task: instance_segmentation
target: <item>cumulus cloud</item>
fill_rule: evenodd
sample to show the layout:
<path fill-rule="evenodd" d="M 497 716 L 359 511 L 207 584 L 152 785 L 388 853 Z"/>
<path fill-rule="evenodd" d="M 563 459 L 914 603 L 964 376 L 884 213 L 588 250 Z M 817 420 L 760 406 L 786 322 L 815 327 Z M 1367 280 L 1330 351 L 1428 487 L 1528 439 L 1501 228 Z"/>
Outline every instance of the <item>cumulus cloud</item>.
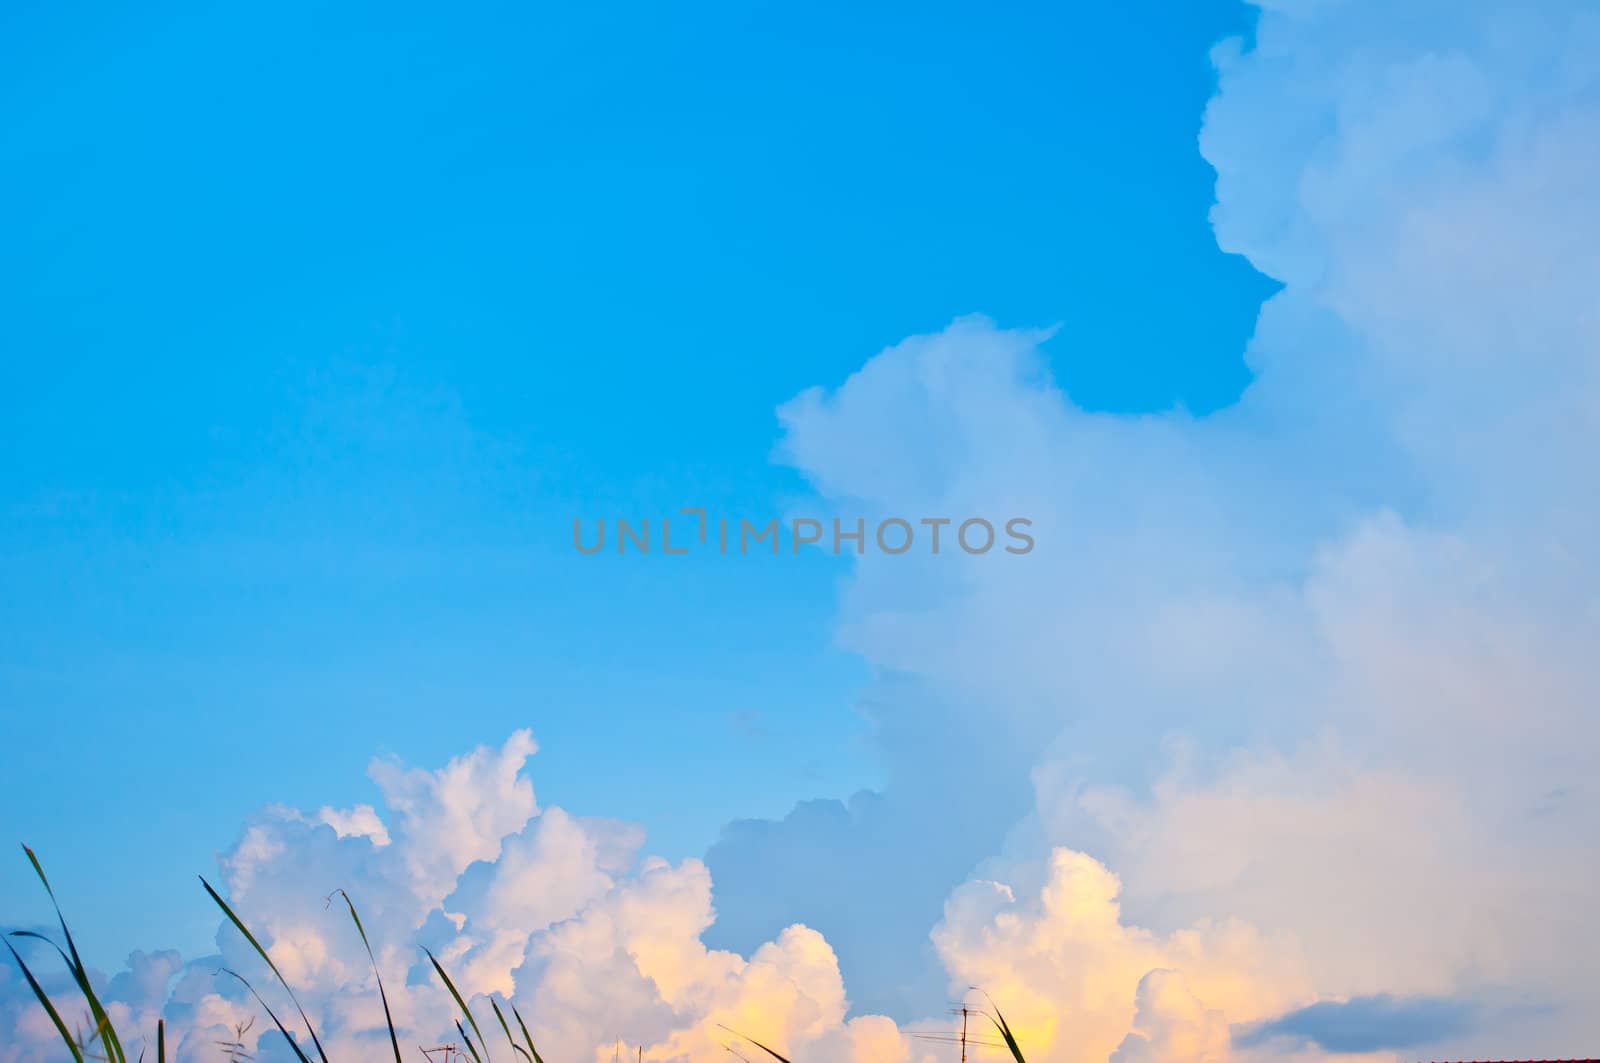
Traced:
<path fill-rule="evenodd" d="M 1292 945 L 1269 941 L 1245 924 L 1204 922 L 1164 935 L 1125 922 L 1119 902 L 1120 882 L 1108 868 L 1084 854 L 1060 848 L 1051 854 L 1046 881 L 1034 895 L 1022 896 L 1009 884 L 973 880 L 954 891 L 933 937 L 955 992 L 976 985 L 1001 1005 L 1005 1018 L 1034 1057 L 1061 1063 L 1102 1063 L 1106 1060 L 1221 1060 L 1230 1044 L 1225 1015 L 1246 1019 L 1274 1014 L 1309 992 L 1303 966 Z M 1174 1054 L 1178 1044 L 1189 1045 L 1184 1054 Z"/>
<path fill-rule="evenodd" d="M 1285 285 L 1264 308 L 1247 356 L 1256 378 L 1237 405 L 1209 416 L 1119 416 L 1082 410 L 1050 380 L 1047 351 L 1071 350 L 1072 335 L 1004 329 L 977 317 L 888 348 L 836 389 L 808 392 L 784 409 L 785 453 L 827 500 L 871 513 L 1026 513 L 1040 545 L 1029 557 L 862 558 L 842 600 L 841 638 L 884 677 L 867 698 L 891 782 L 867 816 L 834 817 L 846 851 L 879 838 L 872 821 L 895 821 L 908 839 L 946 838 L 947 801 L 928 800 L 913 775 L 929 763 L 957 799 L 992 820 L 980 847 L 964 832 L 949 844 L 969 861 L 918 896 L 950 891 L 969 875 L 1039 887 L 1061 845 L 1117 868 L 1129 917 L 1159 933 L 1230 918 L 1296 944 L 1308 997 L 1355 998 L 1388 992 L 1460 1001 L 1510 991 L 1538 1016 L 1471 1032 L 1473 1056 L 1578 1053 L 1595 1033 L 1597 931 L 1581 886 L 1600 870 L 1589 836 L 1600 821 L 1596 601 L 1600 503 L 1588 465 L 1600 437 L 1600 205 L 1600 16 L 1584 4 L 1268 4 L 1252 41 L 1218 46 L 1219 90 L 1207 112 L 1200 146 L 1218 172 L 1217 239 Z M 711 861 L 720 882 L 737 883 L 765 853 L 827 844 L 816 816 L 732 830 Z M 799 900 L 789 910 L 829 933 L 849 977 L 890 939 Z M 1241 1016 L 1173 964 L 1174 978 L 1147 982 L 1150 1013 Z M 721 908 L 766 927 L 769 900 L 721 891 Z M 1028 774 L 1032 807 L 1017 813 L 1009 781 Z M 858 879 L 871 907 L 894 904 L 890 889 Z M 884 864 L 918 859 L 891 841 Z M 1467 1032 L 1438 1030 L 1441 1053 Z M 1160 1042 L 1156 1016 L 1140 1036 Z"/>
<path fill-rule="evenodd" d="M 1188 989 L 1183 977 L 1175 971 L 1153 970 L 1141 979 L 1136 995 L 1137 1006 L 1132 1028 L 1111 1057 L 1111 1063 L 1217 1063 L 1230 1057 L 1231 1037 L 1222 1012 L 1207 1009 Z"/>
<path fill-rule="evenodd" d="M 619 1043 L 657 1063 L 704 1063 L 760 1041 L 796 1058 L 863 1063 L 930 1063 L 934 1044 L 918 1034 L 951 1032 L 950 1017 L 939 1014 L 908 1026 L 852 1009 L 835 952 L 818 930 L 792 923 L 746 954 L 710 947 L 704 937 L 715 920 L 712 878 L 703 862 L 639 858 L 642 834 L 631 824 L 580 818 L 536 802 L 525 763 L 536 746 L 521 732 L 499 749 L 479 748 L 432 772 L 380 761 L 372 769 L 385 798 L 379 807 L 306 813 L 274 805 L 259 812 L 220 861 L 228 899 L 270 951 L 334 1059 L 381 1059 L 389 1043 L 382 1000 L 365 950 L 330 889 L 345 888 L 360 906 L 405 1044 L 454 1042 L 455 1007 L 423 958 L 423 946 L 437 953 L 494 1038 L 487 998 L 518 1004 L 546 1058 L 605 1062 Z M 930 939 L 953 997 L 980 983 L 1001 999 L 1034 1060 L 1056 1063 L 1103 1059 L 1146 1038 L 1153 1044 L 1228 1044 L 1223 1014 L 1248 1021 L 1277 1015 L 1306 995 L 1295 951 L 1233 920 L 1160 935 L 1123 920 L 1115 875 L 1082 852 L 1054 852 L 1046 880 L 1032 895 L 993 880 L 972 881 L 950 895 Z M 296 1012 L 238 932 L 224 922 L 217 934 L 218 954 L 183 962 L 175 952 L 135 953 L 124 970 L 100 983 L 113 1019 L 137 1048 L 162 1017 L 179 1058 L 204 1058 L 220 1042 L 240 1040 L 267 1063 L 287 1063 L 292 1052 L 227 969 L 242 971 L 291 1022 Z M 0 984 L 0 1006 L 16 1031 L 0 1060 L 33 1063 L 52 1058 L 54 1031 L 15 978 Z M 442 854 L 410 851 L 434 843 L 440 823 L 471 833 Z M 1152 975 L 1182 969 L 1183 991 L 1150 988 Z M 509 797 L 516 814 L 487 815 L 486 805 Z M 59 972 L 48 987 L 61 1000 L 72 996 Z"/>
<path fill-rule="evenodd" d="M 642 1048 L 648 1060 L 674 1061 L 724 1059 L 731 1030 L 797 1051 L 816 1046 L 838 1059 L 909 1060 L 907 1045 L 892 1021 L 852 1017 L 835 956 L 820 933 L 793 925 L 746 956 L 706 947 L 700 936 L 713 919 L 711 880 L 703 863 L 638 859 L 643 834 L 634 825 L 579 817 L 537 803 L 525 763 L 538 746 L 521 731 L 499 749 L 479 748 L 434 771 L 375 761 L 370 772 L 383 794 L 382 808 L 299 810 L 270 806 L 255 816 L 220 862 L 224 890 L 293 986 L 332 1059 L 381 1059 L 389 1038 L 371 965 L 342 905 L 326 903 L 328 891 L 344 888 L 359 906 L 406 1044 L 456 1042 L 454 1005 L 435 980 L 420 948 L 432 948 L 467 998 L 476 1000 L 488 1033 L 498 1035 L 484 997 L 518 1003 L 548 1059 L 609 1059 L 614 1040 Z M 218 1042 L 240 1038 L 266 1061 L 289 1060 L 290 1051 L 223 968 L 241 971 L 271 1000 L 281 995 L 243 937 L 224 923 L 218 930 L 218 954 L 183 963 L 176 953 L 133 954 L 126 969 L 104 983 L 104 997 L 119 1028 L 147 1033 L 164 1014 L 178 1058 L 208 1058 Z M 0 1004 L 18 1032 L 0 1057 L 10 1063 L 51 1059 L 54 1030 L 13 971 L 7 968 Z M 50 991 L 70 1000 L 70 987 L 56 975 Z M 295 1017 L 285 999 L 279 1015 Z"/>

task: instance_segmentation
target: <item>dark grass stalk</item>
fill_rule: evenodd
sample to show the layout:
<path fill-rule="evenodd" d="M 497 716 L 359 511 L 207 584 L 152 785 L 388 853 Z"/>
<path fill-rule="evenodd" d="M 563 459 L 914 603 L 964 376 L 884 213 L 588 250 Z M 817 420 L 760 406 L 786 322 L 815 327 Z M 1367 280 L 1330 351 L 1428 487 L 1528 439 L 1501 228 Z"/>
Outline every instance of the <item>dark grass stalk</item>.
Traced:
<path fill-rule="evenodd" d="M 509 1046 L 515 1053 L 532 1063 L 532 1059 L 527 1052 L 518 1045 L 513 1038 L 510 1030 L 502 1011 L 493 997 L 490 997 L 491 1007 L 503 1031 Z"/>
<path fill-rule="evenodd" d="M 59 1033 L 76 1063 L 83 1063 L 83 1054 L 48 996 L 27 965 L 10 942 L 6 940 L 5 945 L 19 967 L 36 998 L 44 1009 Z"/>
<path fill-rule="evenodd" d="M 481 1063 L 489 1057 L 487 1044 L 476 1021 L 462 996 L 431 950 L 424 947 L 423 951 L 428 957 L 434 969 L 448 990 L 474 1032 L 483 1046 L 483 1058 L 481 1059 L 462 1029 L 462 1035 L 473 1055 Z"/>
<path fill-rule="evenodd" d="M 476 1062 L 483 1063 L 475 1047 L 471 1038 L 461 1024 L 460 1020 L 455 1020 L 456 1027 L 462 1039 Z"/>
<path fill-rule="evenodd" d="M 513 1015 L 517 1022 L 532 1059 L 534 1063 L 544 1063 L 535 1047 L 527 1026 L 516 1007 L 512 1004 Z"/>
<path fill-rule="evenodd" d="M 995 1025 L 1016 1063 L 1025 1063 L 1024 1057 L 1017 1041 L 1003 1015 L 991 996 L 986 991 L 976 987 L 971 987 L 985 996 L 993 1013 L 985 1013 Z"/>
<path fill-rule="evenodd" d="M 200 880 L 205 890 L 230 921 L 242 934 L 264 961 L 283 987 L 297 1010 L 310 1036 L 321 1063 L 329 1063 L 314 1028 L 294 992 L 265 949 L 243 922 L 205 879 L 201 875 Z"/>
<path fill-rule="evenodd" d="M 109 1018 L 91 985 L 86 968 L 82 961 L 53 890 L 34 851 L 24 844 L 23 849 L 49 897 L 62 930 L 67 947 L 63 957 L 88 1005 L 96 1026 L 96 1033 L 111 1063 L 126 1063 L 126 1056 Z M 15 936 L 25 936 L 48 940 L 30 932 L 23 932 Z"/>
<path fill-rule="evenodd" d="M 345 901 L 372 964 L 384 1011 L 387 1028 L 390 1036 L 395 1063 L 402 1063 L 396 1030 L 394 1024 L 391 1010 L 372 947 L 353 903 L 346 891 L 340 888 L 336 893 Z"/>
<path fill-rule="evenodd" d="M 719 1027 L 750 1043 L 781 1063 L 793 1063 L 791 1061 L 770 1047 L 731 1028 L 719 1023 Z"/>
<path fill-rule="evenodd" d="M 1002 1014 L 997 1007 L 992 1019 L 995 1023 L 1016 1063 L 1026 1063 L 1018 1043 Z"/>
<path fill-rule="evenodd" d="M 252 995 L 258 1003 L 265 1011 L 288 1043 L 301 1063 L 310 1063 L 309 1059 L 296 1040 L 250 982 L 236 972 L 223 967 L 219 972 L 227 974 L 238 980 Z"/>

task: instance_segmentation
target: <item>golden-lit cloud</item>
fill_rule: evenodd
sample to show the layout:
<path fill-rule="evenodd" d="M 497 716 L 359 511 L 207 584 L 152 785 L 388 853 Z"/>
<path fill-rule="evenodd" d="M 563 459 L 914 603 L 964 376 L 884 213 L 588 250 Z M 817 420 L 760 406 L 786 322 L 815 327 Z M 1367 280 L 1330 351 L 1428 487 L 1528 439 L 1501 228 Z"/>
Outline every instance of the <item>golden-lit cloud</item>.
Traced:
<path fill-rule="evenodd" d="M 1129 1059 L 1143 1059 L 1134 1046 L 1158 1026 L 1173 1044 L 1186 1038 L 1227 1047 L 1227 1023 L 1247 1022 L 1277 1014 L 1312 994 L 1294 951 L 1237 922 L 1204 923 L 1163 936 L 1125 922 L 1118 898 L 1121 883 L 1106 867 L 1083 853 L 1058 848 L 1050 857 L 1044 883 L 1034 895 L 1020 896 L 1008 885 L 990 881 L 969 882 L 953 894 L 933 937 L 956 995 L 975 985 L 1001 1006 L 1007 1020 L 1035 1057 L 1050 1063 L 1102 1063 L 1121 1049 Z"/>

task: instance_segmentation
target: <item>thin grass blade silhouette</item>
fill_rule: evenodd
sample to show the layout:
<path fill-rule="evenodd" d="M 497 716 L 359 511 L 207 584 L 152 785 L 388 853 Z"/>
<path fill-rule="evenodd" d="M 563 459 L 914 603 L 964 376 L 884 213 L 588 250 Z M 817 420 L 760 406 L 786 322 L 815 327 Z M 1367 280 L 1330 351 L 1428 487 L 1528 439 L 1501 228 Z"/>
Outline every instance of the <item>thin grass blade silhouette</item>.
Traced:
<path fill-rule="evenodd" d="M 398 1040 L 390 1006 L 373 950 L 352 900 L 344 889 L 340 889 L 335 892 L 346 902 L 350 914 L 368 954 L 379 990 L 394 1057 L 396 1063 L 402 1063 L 401 1053 L 398 1044 Z"/>
<path fill-rule="evenodd" d="M 200 880 L 205 890 L 229 920 L 242 934 L 264 961 L 283 987 L 297 1010 L 311 1038 L 321 1063 L 329 1063 L 313 1026 L 291 987 L 265 949 L 234 911 L 202 876 Z"/>

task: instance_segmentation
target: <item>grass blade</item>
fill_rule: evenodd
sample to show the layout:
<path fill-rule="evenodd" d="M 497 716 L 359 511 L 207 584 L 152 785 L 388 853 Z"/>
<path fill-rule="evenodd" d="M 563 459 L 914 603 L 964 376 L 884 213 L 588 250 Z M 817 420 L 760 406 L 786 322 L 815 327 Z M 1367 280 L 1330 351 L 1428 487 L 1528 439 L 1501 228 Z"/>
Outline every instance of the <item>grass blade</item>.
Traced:
<path fill-rule="evenodd" d="M 112 1063 L 126 1063 L 126 1056 L 108 1016 L 93 990 L 83 963 L 52 888 L 37 856 L 30 847 L 23 845 L 24 850 L 37 876 L 46 890 L 58 919 L 70 954 L 69 968 L 80 991 L 84 996 L 96 1025 L 96 1033 Z"/>
<path fill-rule="evenodd" d="M 157 1063 L 166 1063 L 165 1034 L 164 1019 L 158 1020 L 157 1031 Z"/>
<path fill-rule="evenodd" d="M 997 1027 L 1013 1057 L 1017 1063 L 1026 1063 L 1017 1041 L 1002 1014 L 996 1008 L 993 1018 Z"/>
<path fill-rule="evenodd" d="M 490 1000 L 493 1011 L 503 1031 L 508 1044 L 514 1052 L 520 1055 L 531 1063 L 533 1063 L 527 1052 L 517 1045 L 511 1034 L 509 1027 L 497 1003 L 491 995 Z"/>
<path fill-rule="evenodd" d="M 13 931 L 5 936 L 9 937 L 30 939 L 43 942 L 51 946 L 61 957 L 64 963 L 70 971 L 73 965 L 71 960 L 65 950 L 57 943 L 43 934 L 32 931 Z"/>
<path fill-rule="evenodd" d="M 460 1020 L 455 1020 L 455 1024 L 462 1039 L 476 1063 L 482 1063 L 482 1060 L 471 1038 L 461 1024 Z"/>
<path fill-rule="evenodd" d="M 301 1063 L 310 1063 L 310 1061 L 293 1036 L 285 1027 L 270 1007 L 261 997 L 250 982 L 236 972 L 226 968 L 222 968 L 220 973 L 225 973 L 233 977 L 243 984 L 265 1011 L 289 1044 Z"/>
<path fill-rule="evenodd" d="M 8 940 L 5 944 L 15 960 L 38 1001 L 43 1007 L 59 1033 L 76 1063 L 83 1063 L 83 1055 L 50 999 L 26 964 Z"/>
<path fill-rule="evenodd" d="M 532 1040 L 527 1027 L 514 1003 L 512 1007 L 514 1017 L 518 1023 L 529 1052 L 534 1063 L 544 1063 L 539 1055 Z"/>
<path fill-rule="evenodd" d="M 972 988 L 983 994 L 994 1012 L 988 1016 L 997 1028 L 1016 1063 L 1026 1063 L 1019 1045 L 1003 1015 L 991 996 L 985 991 L 977 987 Z"/>
<path fill-rule="evenodd" d="M 222 898 L 202 876 L 200 880 L 205 890 L 266 963 L 290 997 L 305 1025 L 314 1045 L 321 1063 L 328 1063 L 327 1059 L 314 1029 L 293 991 L 262 945 Z"/>
<path fill-rule="evenodd" d="M 780 1063 L 791 1063 L 791 1061 L 768 1046 L 733 1029 L 719 1023 L 721 1028 L 744 1040 L 748 1041 Z"/>
<path fill-rule="evenodd" d="M 473 1030 L 483 1045 L 484 1055 L 488 1055 L 487 1043 L 482 1034 L 465 1001 L 431 950 L 424 947 L 424 951 L 430 960 L 435 970 L 447 988 Z M 478 1058 L 476 1051 L 473 1051 L 474 1059 Z M 465 1030 L 461 1032 L 465 1040 Z M 472 1043 L 468 1038 L 469 1049 Z"/>
<path fill-rule="evenodd" d="M 373 951 L 353 902 L 344 890 L 340 889 L 336 892 L 344 899 L 372 964 L 385 1014 L 386 1023 L 391 1040 L 395 1063 L 402 1063 L 398 1041 L 390 1007 Z"/>

